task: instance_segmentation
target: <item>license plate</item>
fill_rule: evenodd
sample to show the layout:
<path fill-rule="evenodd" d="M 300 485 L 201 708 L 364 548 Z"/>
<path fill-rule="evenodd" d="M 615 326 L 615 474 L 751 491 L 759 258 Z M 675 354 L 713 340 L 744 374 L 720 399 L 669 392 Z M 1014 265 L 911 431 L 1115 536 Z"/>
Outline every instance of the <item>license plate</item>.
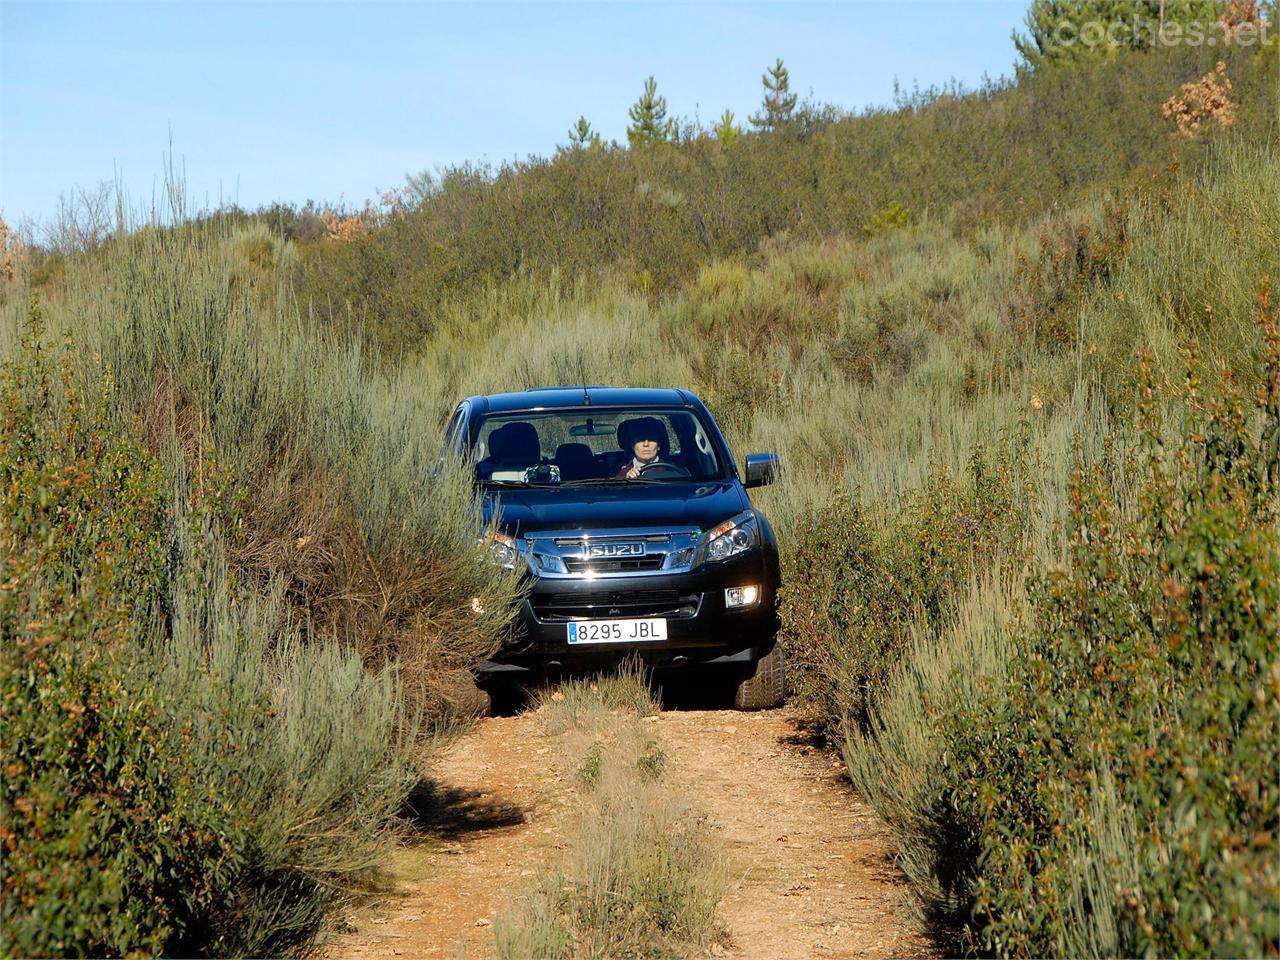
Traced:
<path fill-rule="evenodd" d="M 657 618 L 648 619 L 623 619 L 578 621 L 567 624 L 567 640 L 570 644 L 645 642 L 667 639 L 667 624 L 665 619 Z"/>

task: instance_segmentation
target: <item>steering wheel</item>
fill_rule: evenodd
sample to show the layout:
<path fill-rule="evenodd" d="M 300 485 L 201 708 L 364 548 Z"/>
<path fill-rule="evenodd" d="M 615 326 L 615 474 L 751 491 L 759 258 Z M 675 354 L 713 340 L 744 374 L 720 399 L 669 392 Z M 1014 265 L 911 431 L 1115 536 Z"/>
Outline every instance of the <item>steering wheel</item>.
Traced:
<path fill-rule="evenodd" d="M 645 464 L 639 468 L 638 477 L 645 477 L 652 474 L 678 478 L 691 478 L 691 472 L 682 466 L 673 463 L 658 461 L 654 462 Z"/>

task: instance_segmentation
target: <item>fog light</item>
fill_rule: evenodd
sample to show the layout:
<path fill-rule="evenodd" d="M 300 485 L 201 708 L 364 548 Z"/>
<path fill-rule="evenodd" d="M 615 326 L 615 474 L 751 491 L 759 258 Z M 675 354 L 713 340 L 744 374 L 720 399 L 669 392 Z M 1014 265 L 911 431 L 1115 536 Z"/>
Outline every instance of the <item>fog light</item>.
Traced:
<path fill-rule="evenodd" d="M 485 611 L 483 603 L 480 597 L 472 597 L 470 603 L 471 611 L 477 615 L 483 615 Z"/>
<path fill-rule="evenodd" d="M 725 588 L 725 600 L 726 608 L 733 609 L 753 606 L 757 601 L 759 596 L 759 588 L 755 585 Z"/>

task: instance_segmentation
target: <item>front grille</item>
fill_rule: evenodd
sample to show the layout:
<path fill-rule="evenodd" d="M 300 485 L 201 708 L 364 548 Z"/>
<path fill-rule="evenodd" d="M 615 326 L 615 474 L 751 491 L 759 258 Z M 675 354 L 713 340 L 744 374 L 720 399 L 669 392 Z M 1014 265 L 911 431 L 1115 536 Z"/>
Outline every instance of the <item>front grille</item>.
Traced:
<path fill-rule="evenodd" d="M 616 541 L 642 541 L 654 543 L 669 543 L 673 537 L 669 534 L 623 534 L 618 536 L 598 535 L 589 538 L 579 537 L 557 537 L 554 541 L 557 547 L 583 546 L 587 543 L 606 543 Z"/>
<path fill-rule="evenodd" d="M 664 554 L 644 557 L 607 559 L 601 558 L 565 558 L 564 563 L 567 571 L 571 573 L 595 573 L 661 569 L 665 558 Z"/>
<path fill-rule="evenodd" d="M 531 600 L 535 615 L 542 621 L 561 622 L 585 618 L 621 618 L 662 617 L 677 619 L 693 617 L 697 613 L 699 598 L 698 594 L 683 594 L 676 590 L 602 591 L 585 592 L 553 592 L 534 595 Z"/>

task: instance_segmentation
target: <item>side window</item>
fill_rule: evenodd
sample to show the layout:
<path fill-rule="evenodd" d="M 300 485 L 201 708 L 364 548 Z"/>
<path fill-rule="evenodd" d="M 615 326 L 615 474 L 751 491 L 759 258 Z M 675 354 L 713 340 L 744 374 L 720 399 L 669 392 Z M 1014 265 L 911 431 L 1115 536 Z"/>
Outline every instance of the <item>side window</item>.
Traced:
<path fill-rule="evenodd" d="M 466 413 L 465 408 L 459 408 L 452 416 L 444 432 L 440 455 L 441 459 L 456 454 L 459 450 L 459 436 Z"/>

